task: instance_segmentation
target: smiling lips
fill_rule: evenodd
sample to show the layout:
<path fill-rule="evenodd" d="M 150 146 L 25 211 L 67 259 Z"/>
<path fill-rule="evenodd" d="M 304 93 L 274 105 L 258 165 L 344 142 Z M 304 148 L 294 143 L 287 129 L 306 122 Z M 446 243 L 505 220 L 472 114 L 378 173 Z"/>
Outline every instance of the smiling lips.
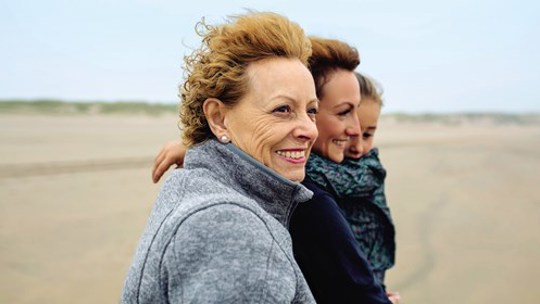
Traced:
<path fill-rule="evenodd" d="M 351 158 L 352 158 L 356 159 L 361 158 L 362 154 L 360 152 L 356 152 L 350 151 L 349 152 L 348 156 Z"/>
<path fill-rule="evenodd" d="M 286 160 L 287 161 L 296 164 L 300 163 L 304 163 L 306 160 L 306 150 L 304 149 L 291 149 L 289 150 L 280 150 L 276 151 L 276 154 L 280 156 Z"/>
<path fill-rule="evenodd" d="M 345 146 L 349 141 L 348 137 L 347 139 L 336 139 L 332 140 L 332 142 L 341 148 L 345 148 Z"/>

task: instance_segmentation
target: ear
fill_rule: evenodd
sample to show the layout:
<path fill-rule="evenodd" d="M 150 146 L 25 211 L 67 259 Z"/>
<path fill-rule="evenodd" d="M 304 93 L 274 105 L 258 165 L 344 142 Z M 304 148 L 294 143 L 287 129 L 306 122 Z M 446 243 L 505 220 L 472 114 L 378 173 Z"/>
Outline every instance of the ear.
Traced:
<path fill-rule="evenodd" d="M 228 136 L 228 130 L 226 125 L 226 121 L 225 117 L 228 110 L 227 106 L 220 100 L 215 98 L 209 98 L 204 101 L 203 106 L 203 111 L 212 132 L 217 138 L 221 138 L 221 136 L 226 135 Z"/>

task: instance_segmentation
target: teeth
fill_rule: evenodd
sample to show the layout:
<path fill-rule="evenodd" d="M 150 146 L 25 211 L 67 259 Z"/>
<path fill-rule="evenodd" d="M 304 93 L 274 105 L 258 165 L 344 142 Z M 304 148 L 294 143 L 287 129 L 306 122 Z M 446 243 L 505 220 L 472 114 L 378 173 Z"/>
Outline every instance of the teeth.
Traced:
<path fill-rule="evenodd" d="M 284 157 L 289 158 L 297 159 L 305 157 L 305 151 L 292 151 L 294 152 L 289 151 L 283 152 L 285 151 L 276 151 L 277 154 Z"/>
<path fill-rule="evenodd" d="M 338 140 L 336 139 L 332 141 L 336 144 L 336 145 L 341 146 L 345 145 L 348 141 L 349 140 Z"/>

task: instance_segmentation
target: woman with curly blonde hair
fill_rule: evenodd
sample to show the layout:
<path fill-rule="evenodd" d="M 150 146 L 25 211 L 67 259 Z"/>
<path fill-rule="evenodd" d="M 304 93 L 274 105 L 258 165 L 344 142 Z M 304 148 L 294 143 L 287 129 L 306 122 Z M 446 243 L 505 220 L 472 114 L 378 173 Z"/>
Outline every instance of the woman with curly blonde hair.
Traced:
<path fill-rule="evenodd" d="M 162 188 L 141 239 L 125 282 L 121 302 L 126 303 L 315 303 L 312 294 L 293 256 L 291 239 L 287 229 L 292 212 L 297 204 L 308 200 L 313 194 L 299 183 L 305 176 L 305 165 L 318 132 L 314 121 L 318 106 L 313 79 L 306 65 L 311 52 L 310 42 L 298 25 L 277 14 L 252 12 L 231 18 L 221 26 L 200 25 L 203 46 L 186 59 L 187 78 L 181 89 L 182 100 L 180 113 L 184 144 L 189 147 L 184 163 L 184 170 L 173 172 Z"/>

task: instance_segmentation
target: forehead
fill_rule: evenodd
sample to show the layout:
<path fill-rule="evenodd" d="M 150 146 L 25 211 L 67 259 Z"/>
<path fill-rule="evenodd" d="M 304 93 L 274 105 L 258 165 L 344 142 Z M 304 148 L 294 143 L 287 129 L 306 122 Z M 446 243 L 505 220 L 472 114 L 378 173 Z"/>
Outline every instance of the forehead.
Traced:
<path fill-rule="evenodd" d="M 299 61 L 299 60 L 295 58 L 275 57 L 270 57 L 255 61 L 249 64 L 246 69 L 246 72 L 250 80 L 262 80 L 267 78 L 280 79 L 289 76 L 287 72 L 303 70 L 308 71 L 306 66 Z"/>
<path fill-rule="evenodd" d="M 322 89 L 322 99 L 330 102 L 333 104 L 348 102 L 354 104 L 358 104 L 360 101 L 360 88 L 357 80 L 353 72 L 348 71 L 340 69 L 330 74 L 326 83 Z"/>
<path fill-rule="evenodd" d="M 307 68 L 300 60 L 281 57 L 272 57 L 251 63 L 246 70 L 248 78 L 248 86 L 247 90 L 249 95 L 256 95 L 260 98 L 270 98 L 281 95 L 285 95 L 290 98 L 299 99 L 316 99 L 315 92 L 314 82 L 311 74 Z"/>
<path fill-rule="evenodd" d="M 364 100 L 363 98 L 357 110 L 358 117 L 361 125 L 364 126 L 370 126 L 377 125 L 381 107 L 378 103 L 372 100 L 368 99 Z"/>
<path fill-rule="evenodd" d="M 359 114 L 367 112 L 368 113 L 377 113 L 381 110 L 381 106 L 377 101 L 372 98 L 362 98 L 360 103 L 358 107 L 358 112 Z"/>

